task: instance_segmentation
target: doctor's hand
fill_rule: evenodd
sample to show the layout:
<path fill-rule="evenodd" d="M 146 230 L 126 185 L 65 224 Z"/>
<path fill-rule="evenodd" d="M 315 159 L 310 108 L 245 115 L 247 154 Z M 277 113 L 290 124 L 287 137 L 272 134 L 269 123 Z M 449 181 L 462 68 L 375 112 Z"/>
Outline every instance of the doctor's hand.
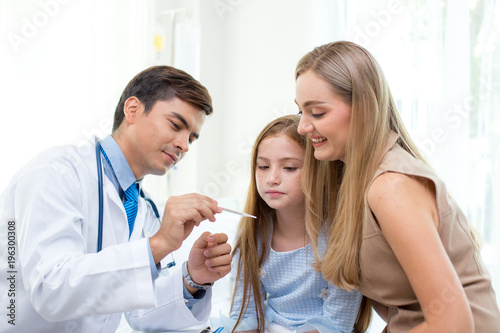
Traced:
<path fill-rule="evenodd" d="M 231 250 L 231 246 L 227 243 L 228 239 L 227 235 L 223 233 L 212 234 L 208 232 L 204 232 L 194 243 L 189 255 L 187 267 L 192 280 L 196 283 L 201 285 L 214 282 L 227 275 L 230 271 L 232 258 L 230 254 Z M 191 290 L 190 287 L 186 286 L 190 292 L 194 292 L 198 290 Z"/>
<path fill-rule="evenodd" d="M 150 238 L 150 244 L 155 263 L 159 263 L 162 259 L 170 253 L 178 249 L 193 230 L 194 226 L 199 226 L 201 222 L 207 219 L 213 223 L 215 220 L 214 214 L 219 213 L 223 210 L 217 206 L 217 201 L 203 195 L 193 193 L 180 196 L 173 196 L 169 198 L 165 206 L 162 222 L 160 228 L 157 233 Z"/>

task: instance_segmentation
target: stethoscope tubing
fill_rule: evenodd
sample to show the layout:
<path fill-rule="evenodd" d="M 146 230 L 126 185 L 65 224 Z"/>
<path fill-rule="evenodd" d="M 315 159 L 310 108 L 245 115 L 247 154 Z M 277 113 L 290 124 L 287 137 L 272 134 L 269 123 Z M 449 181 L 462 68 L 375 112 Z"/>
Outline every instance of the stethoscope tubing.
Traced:
<path fill-rule="evenodd" d="M 100 252 L 102 249 L 102 242 L 103 220 L 103 179 L 102 174 L 101 155 L 100 150 L 101 144 L 100 146 L 100 141 L 97 141 L 95 145 L 96 153 L 97 174 L 98 176 L 98 198 L 99 202 L 98 206 L 99 210 L 98 215 L 98 227 L 97 248 L 97 252 Z"/>

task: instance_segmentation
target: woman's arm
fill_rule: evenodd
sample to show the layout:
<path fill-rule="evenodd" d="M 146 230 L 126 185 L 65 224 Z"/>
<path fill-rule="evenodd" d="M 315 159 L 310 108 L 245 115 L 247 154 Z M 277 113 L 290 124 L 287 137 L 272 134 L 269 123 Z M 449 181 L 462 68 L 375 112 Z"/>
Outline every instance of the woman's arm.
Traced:
<path fill-rule="evenodd" d="M 444 248 L 438 233 L 439 221 L 434 184 L 428 180 L 410 177 L 402 174 L 394 173 L 386 173 L 375 179 L 368 192 L 368 204 L 376 217 L 384 236 L 391 247 L 408 278 L 422 307 L 425 322 L 408 332 L 414 333 L 425 332 L 474 332 L 472 315 L 469 303 L 455 270 Z"/>

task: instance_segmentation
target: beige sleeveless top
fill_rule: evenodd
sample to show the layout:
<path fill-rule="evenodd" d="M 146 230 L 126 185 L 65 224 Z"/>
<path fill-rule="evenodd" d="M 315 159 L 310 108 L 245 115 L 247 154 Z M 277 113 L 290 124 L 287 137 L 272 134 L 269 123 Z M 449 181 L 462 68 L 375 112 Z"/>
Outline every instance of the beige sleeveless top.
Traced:
<path fill-rule="evenodd" d="M 378 176 L 388 171 L 417 176 L 429 179 L 435 184 L 438 210 L 440 219 L 439 234 L 445 249 L 459 277 L 469 301 L 473 315 L 476 333 L 500 333 L 500 314 L 496 301 L 496 297 L 491 284 L 491 279 L 480 256 L 473 243 L 466 218 L 458 206 L 448 194 L 444 184 L 427 165 L 414 158 L 397 144 L 398 135 L 393 133 L 387 146 L 387 151 L 372 181 Z M 416 296 L 403 270 L 393 252 L 384 237 L 367 204 L 366 205 L 363 229 L 363 239 L 360 254 L 361 281 L 358 290 L 366 296 L 388 307 L 388 320 L 386 331 L 390 333 L 406 332 L 424 321 L 423 313 Z M 440 311 L 450 300 L 450 294 L 443 293 L 441 302 L 436 302 L 436 311 Z"/>

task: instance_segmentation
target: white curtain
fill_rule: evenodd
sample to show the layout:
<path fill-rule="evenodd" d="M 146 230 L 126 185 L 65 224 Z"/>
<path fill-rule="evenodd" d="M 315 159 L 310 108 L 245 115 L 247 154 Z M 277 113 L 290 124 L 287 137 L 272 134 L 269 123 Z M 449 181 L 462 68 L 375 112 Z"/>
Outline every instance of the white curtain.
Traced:
<path fill-rule="evenodd" d="M 498 257 L 500 250 L 500 228 L 498 223 L 500 216 L 500 119 L 497 111 L 500 106 L 500 96 L 498 82 L 500 75 L 500 19 L 498 4 L 495 0 L 401 1 L 374 1 L 356 0 L 349 3 L 348 38 L 365 46 L 375 55 L 384 70 L 405 123 L 413 137 L 428 160 L 445 182 L 451 195 L 456 199 L 474 227 L 481 233 L 484 244 L 482 255 L 493 276 L 494 287 L 498 297 L 500 289 L 500 268 Z"/>

